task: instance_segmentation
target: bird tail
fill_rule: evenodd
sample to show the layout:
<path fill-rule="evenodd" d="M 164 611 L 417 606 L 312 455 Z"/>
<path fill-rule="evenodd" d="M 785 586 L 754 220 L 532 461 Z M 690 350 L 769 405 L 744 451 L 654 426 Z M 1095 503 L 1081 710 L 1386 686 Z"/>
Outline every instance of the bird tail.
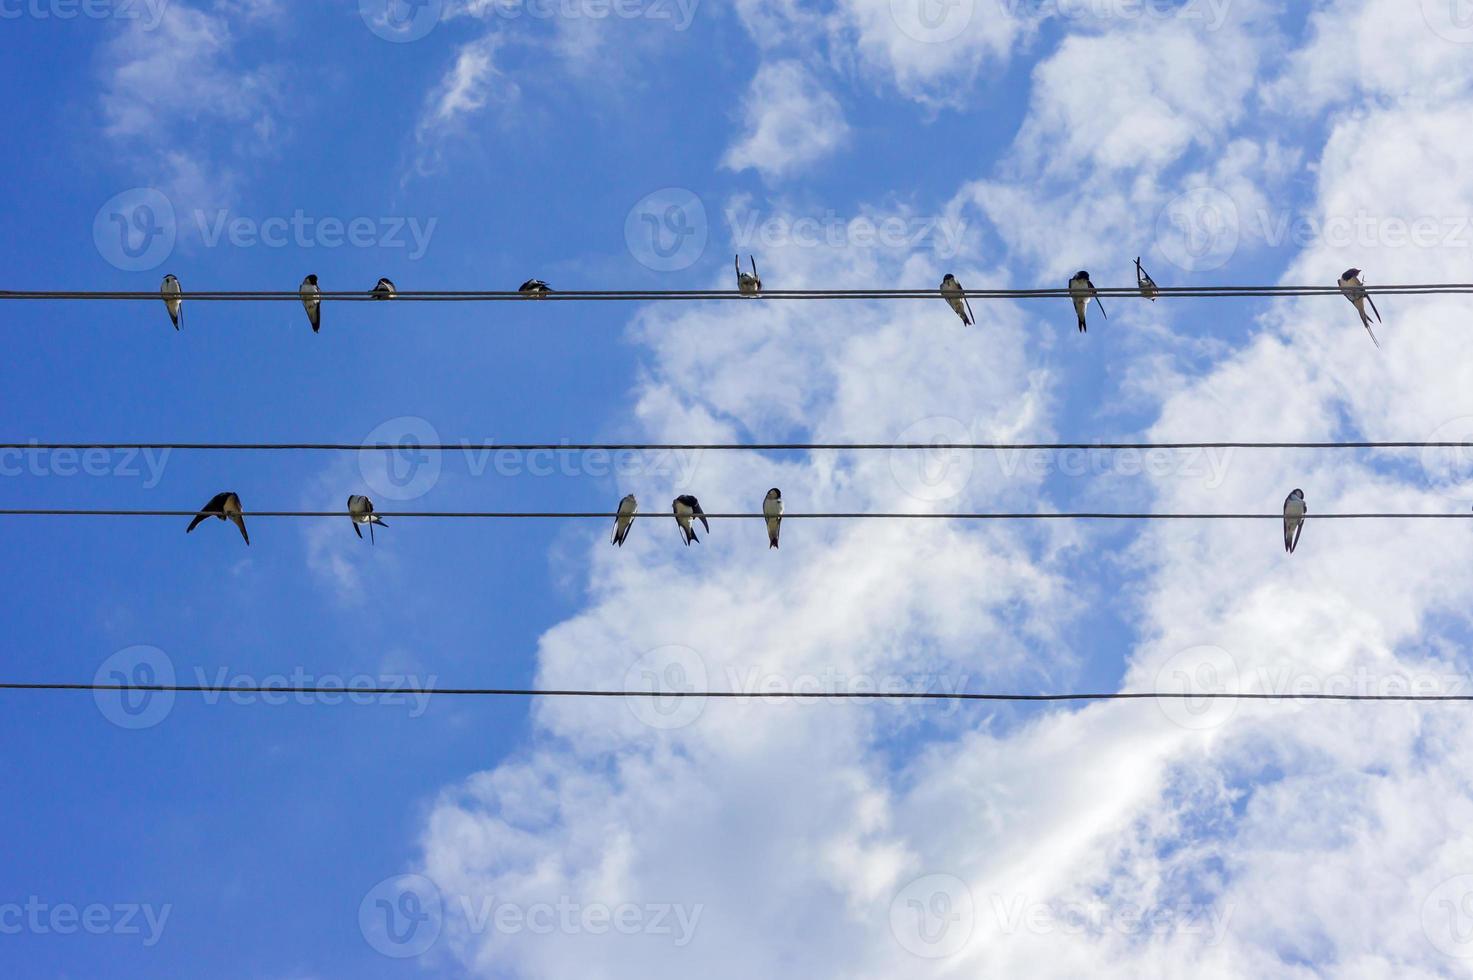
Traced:
<path fill-rule="evenodd" d="M 1368 318 L 1364 318 L 1364 324 L 1366 329 L 1376 347 L 1379 349 L 1379 342 L 1371 326 L 1371 322 Z"/>

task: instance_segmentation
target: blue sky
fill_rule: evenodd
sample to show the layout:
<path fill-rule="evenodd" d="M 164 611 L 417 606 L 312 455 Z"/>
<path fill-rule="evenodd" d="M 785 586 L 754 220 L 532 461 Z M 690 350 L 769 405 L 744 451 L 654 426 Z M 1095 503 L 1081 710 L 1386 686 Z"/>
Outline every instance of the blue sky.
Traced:
<path fill-rule="evenodd" d="M 594 3 L 431 2 L 412 39 L 388 37 L 381 3 L 203 0 L 73 5 L 0 2 L 0 78 L 10 99 L 3 288 L 153 290 L 170 271 L 189 289 L 292 289 L 311 271 L 326 289 L 508 289 L 535 275 L 560 288 L 726 288 L 732 252 L 755 253 L 767 287 L 930 286 L 947 270 L 974 286 L 1060 286 L 1081 267 L 1100 285 L 1130 285 L 1137 254 L 1161 284 L 1331 282 L 1352 264 L 1381 284 L 1467 278 L 1471 35 L 1439 1 L 1322 0 L 1285 13 L 1257 0 L 1177 3 L 881 0 Z M 1453 709 L 1106 705 L 1046 711 L 910 705 L 458 701 L 278 704 L 184 695 L 132 714 L 103 697 L 11 694 L 4 699 L 0 958 L 11 976 L 750 976 L 1457 976 L 1473 952 L 1473 853 L 1466 844 L 1468 738 Z M 181 683 L 293 680 L 421 685 L 642 687 L 649 677 L 784 689 L 1267 689 L 1462 683 L 1470 579 L 1460 528 L 1310 524 L 1291 563 L 1274 527 L 790 523 L 775 554 L 754 525 L 718 522 L 700 547 L 680 548 L 663 501 L 695 491 L 710 510 L 750 510 L 776 484 L 793 510 L 1273 510 L 1298 485 L 1316 510 L 1467 510 L 1469 463 L 1460 457 L 1268 453 L 1169 457 L 711 453 L 673 458 L 506 460 L 455 452 L 417 470 L 390 456 L 173 453 L 159 458 L 0 457 L 4 507 L 188 509 L 233 488 L 248 509 L 330 509 L 367 492 L 380 508 L 605 510 L 635 491 L 644 514 L 619 552 L 600 523 L 391 521 L 372 547 L 342 521 L 252 520 L 249 549 L 228 525 L 164 520 L 8 519 L 6 678 L 68 682 L 165 668 Z M 326 304 L 317 336 L 296 304 L 189 303 L 177 334 L 158 303 L 6 303 L 6 441 L 774 441 L 1473 438 L 1466 313 L 1453 298 L 1387 298 L 1379 353 L 1335 297 L 1270 301 L 1115 303 L 1079 337 L 1067 302 L 979 304 L 969 331 L 941 304 Z M 143 202 L 168 235 L 136 261 L 115 233 Z M 66 923 L 90 907 L 96 935 Z"/>

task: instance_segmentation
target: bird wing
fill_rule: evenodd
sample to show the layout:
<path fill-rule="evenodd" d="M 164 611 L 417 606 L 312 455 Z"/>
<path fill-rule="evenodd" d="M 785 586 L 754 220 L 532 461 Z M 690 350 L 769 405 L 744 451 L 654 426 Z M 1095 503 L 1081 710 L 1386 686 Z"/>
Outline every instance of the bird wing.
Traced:
<path fill-rule="evenodd" d="M 1383 322 L 1379 313 L 1379 311 L 1375 305 L 1374 302 L 1369 293 L 1365 293 L 1365 297 L 1376 316 L 1377 322 Z"/>
<path fill-rule="evenodd" d="M 186 533 L 190 532 L 209 516 L 223 516 L 224 501 L 229 497 L 229 492 L 221 492 L 212 497 L 202 509 L 195 516 L 187 528 Z"/>
<path fill-rule="evenodd" d="M 699 519 L 705 529 L 710 532 L 709 522 L 698 501 L 692 501 L 692 510 L 695 517 Z"/>

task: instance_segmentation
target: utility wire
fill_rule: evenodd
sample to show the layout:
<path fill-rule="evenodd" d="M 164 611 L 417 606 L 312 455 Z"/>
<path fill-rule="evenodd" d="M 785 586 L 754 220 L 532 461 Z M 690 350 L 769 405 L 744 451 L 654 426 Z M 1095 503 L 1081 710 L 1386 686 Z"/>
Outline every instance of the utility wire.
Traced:
<path fill-rule="evenodd" d="M 742 294 L 735 290 L 572 290 L 530 295 L 514 291 L 437 290 L 397 292 L 393 300 L 379 300 L 367 291 L 321 291 L 315 298 L 325 301 L 371 302 L 479 302 L 496 301 L 559 302 L 596 301 L 820 300 L 939 299 L 939 288 L 930 288 L 765 290 L 758 297 Z M 1213 286 L 1159 287 L 1158 297 L 1197 298 L 1267 297 L 1344 295 L 1338 286 Z M 162 301 L 157 291 L 0 290 L 0 300 Z M 299 302 L 301 298 L 297 291 L 234 291 L 186 291 L 171 299 L 230 302 Z M 1457 295 L 1473 293 L 1473 283 L 1380 285 L 1364 287 L 1371 295 Z M 1068 287 L 1033 289 L 996 289 L 964 290 L 965 297 L 980 299 L 1059 299 L 1071 296 Z M 1103 298 L 1145 298 L 1138 286 L 1097 288 L 1096 293 Z"/>
<path fill-rule="evenodd" d="M 816 512 L 783 514 L 782 520 L 831 519 L 911 520 L 1090 520 L 1117 521 L 1184 520 L 1221 521 L 1259 520 L 1283 520 L 1283 513 L 1155 513 L 1105 512 L 951 513 Z M 374 516 L 386 518 L 469 519 L 593 519 L 610 520 L 620 516 L 613 512 L 474 512 L 419 511 L 408 512 L 374 511 Z M 202 513 L 198 510 L 65 509 L 0 509 L 0 517 L 54 516 L 59 517 L 133 517 L 166 518 L 193 517 Z M 1473 520 L 1473 513 L 1418 513 L 1368 512 L 1311 514 L 1304 519 L 1312 521 L 1338 520 Z M 248 511 L 241 514 L 245 518 L 342 518 L 352 516 L 345 511 Z M 712 520 L 725 519 L 766 520 L 763 513 L 709 513 L 704 516 Z M 671 513 L 641 512 L 636 517 L 673 517 Z"/>
<path fill-rule="evenodd" d="M 772 700 L 885 700 L 1011 702 L 1160 701 L 1207 700 L 1393 702 L 1473 702 L 1473 695 L 1218 693 L 1136 692 L 1035 694 L 914 692 L 680 691 L 619 691 L 568 689 L 466 688 L 425 688 L 409 692 L 402 688 L 242 686 L 170 685 L 138 685 L 90 683 L 38 683 L 0 682 L 0 690 L 144 693 L 186 693 L 357 696 L 413 694 L 417 696 L 551 698 L 654 698 Z"/>
<path fill-rule="evenodd" d="M 1473 448 L 1473 441 L 1441 441 L 1211 442 L 934 443 L 929 442 L 885 443 L 475 443 L 467 441 L 459 444 L 324 443 L 66 443 L 16 442 L 0 443 L 0 450 L 61 450 L 152 451 L 156 450 L 205 451 L 459 452 L 604 451 L 874 451 L 965 450 L 988 451 L 1137 450 L 1235 449 L 1394 449 Z"/>

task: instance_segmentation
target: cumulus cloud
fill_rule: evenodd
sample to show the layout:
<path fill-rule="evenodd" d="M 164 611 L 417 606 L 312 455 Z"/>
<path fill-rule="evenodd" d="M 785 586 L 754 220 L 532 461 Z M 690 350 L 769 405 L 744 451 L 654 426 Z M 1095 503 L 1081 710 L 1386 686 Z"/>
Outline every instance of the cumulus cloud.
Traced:
<path fill-rule="evenodd" d="M 733 170 L 756 169 L 769 181 L 791 176 L 836 152 L 849 140 L 849 128 L 839 102 L 800 61 L 787 60 L 765 63 L 760 67 L 742 103 L 743 133 L 723 156 L 722 165 Z"/>

